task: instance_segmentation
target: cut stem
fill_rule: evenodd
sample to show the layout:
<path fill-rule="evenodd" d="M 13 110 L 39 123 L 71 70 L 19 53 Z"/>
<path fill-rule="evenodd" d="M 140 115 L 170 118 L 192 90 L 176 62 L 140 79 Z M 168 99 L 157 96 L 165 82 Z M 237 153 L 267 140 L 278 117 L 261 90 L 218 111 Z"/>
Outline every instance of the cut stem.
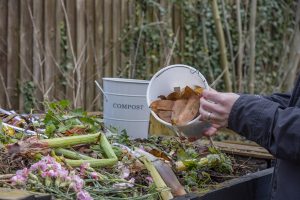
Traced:
<path fill-rule="evenodd" d="M 162 199 L 165 200 L 173 199 L 173 196 L 170 190 L 163 180 L 159 173 L 156 169 L 152 162 L 148 160 L 145 156 L 141 156 L 140 159 L 141 160 L 142 160 L 145 166 L 149 172 L 156 186 L 160 191 Z"/>
<path fill-rule="evenodd" d="M 48 147 L 52 148 L 67 147 L 80 144 L 86 144 L 95 143 L 100 140 L 101 133 L 97 133 L 95 134 L 91 134 L 76 136 L 61 137 L 59 138 L 45 139 L 41 140 L 41 142 L 46 144 Z"/>
<path fill-rule="evenodd" d="M 85 163 L 89 163 L 90 165 L 90 167 L 97 168 L 107 166 L 113 166 L 119 160 L 112 158 L 110 159 L 97 159 L 81 160 L 77 160 L 65 159 L 65 162 L 72 167 L 79 167 L 83 164 Z"/>
<path fill-rule="evenodd" d="M 55 153 L 58 155 L 62 155 L 67 158 L 78 160 L 90 160 L 94 159 L 94 158 L 81 154 L 80 153 L 65 149 L 61 148 L 57 148 L 59 149 L 55 149 Z"/>

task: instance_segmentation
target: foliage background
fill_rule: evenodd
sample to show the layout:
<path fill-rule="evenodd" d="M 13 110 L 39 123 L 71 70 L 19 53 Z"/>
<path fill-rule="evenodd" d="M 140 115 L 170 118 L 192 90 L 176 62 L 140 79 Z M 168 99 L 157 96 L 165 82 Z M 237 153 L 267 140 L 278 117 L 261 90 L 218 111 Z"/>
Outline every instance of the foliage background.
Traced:
<path fill-rule="evenodd" d="M 101 110 L 103 97 L 93 80 L 97 80 L 102 85 L 102 77 L 117 77 L 141 79 L 149 80 L 155 72 L 168 65 L 178 63 L 186 64 L 196 68 L 206 77 L 211 86 L 220 91 L 246 92 L 264 94 L 269 94 L 276 91 L 286 91 L 291 89 L 299 71 L 300 49 L 300 34 L 299 29 L 300 7 L 297 1 L 289 0 L 176 0 L 51 0 L 44 1 L 35 0 L 0 0 L 0 91 L 0 107 L 28 112 L 33 108 L 40 110 L 44 109 L 43 102 L 66 99 L 71 101 L 73 107 L 81 107 L 88 111 Z M 220 46 L 214 13 L 213 1 L 217 3 L 218 10 L 226 45 L 226 57 L 228 61 L 228 71 L 224 69 L 220 56 L 224 49 Z M 229 88 L 226 82 L 228 76 L 232 84 Z M 252 27 L 250 21 L 255 21 Z"/>
<path fill-rule="evenodd" d="M 150 0 L 142 0 L 137 4 L 135 16 L 139 21 L 137 26 L 127 26 L 124 32 L 129 35 L 124 40 L 126 45 L 123 53 L 128 54 L 130 44 L 134 44 L 134 48 L 137 52 L 137 56 L 134 60 L 130 60 L 130 64 L 135 66 L 136 72 L 133 76 L 144 79 L 149 79 L 154 71 L 150 67 L 157 66 L 162 66 L 161 59 L 168 59 L 168 54 L 161 54 L 161 50 L 170 53 L 172 46 L 175 46 L 170 63 L 175 63 L 180 62 L 198 68 L 203 75 L 219 90 L 224 91 L 224 83 L 223 79 L 217 79 L 220 81 L 214 82 L 222 72 L 219 60 L 220 52 L 210 1 L 204 0 L 192 0 L 188 1 L 180 0 L 172 0 L 173 12 L 173 16 L 170 15 L 170 10 L 164 9 L 158 1 Z M 257 2 L 256 29 L 255 27 L 256 39 L 255 82 L 255 93 L 269 94 L 275 91 L 284 91 L 285 89 L 282 84 L 287 73 L 287 68 L 289 48 L 294 33 L 296 6 L 295 1 L 272 1 L 262 0 Z M 243 72 L 242 77 L 243 83 L 242 92 L 249 92 L 249 56 L 250 40 L 249 42 L 250 1 L 241 1 L 240 13 L 237 13 L 237 8 L 236 1 L 231 1 L 219 0 L 218 4 L 227 46 L 230 76 L 233 83 L 233 91 L 238 92 L 237 81 L 238 34 L 237 21 L 237 14 L 241 17 L 242 24 L 243 52 L 242 68 Z M 174 28 L 174 18 L 180 14 L 183 26 L 176 30 Z M 160 25 L 155 19 L 146 17 L 153 14 L 157 17 L 164 19 Z M 146 69 L 152 73 L 144 73 Z M 152 24 L 157 22 L 157 26 Z"/>

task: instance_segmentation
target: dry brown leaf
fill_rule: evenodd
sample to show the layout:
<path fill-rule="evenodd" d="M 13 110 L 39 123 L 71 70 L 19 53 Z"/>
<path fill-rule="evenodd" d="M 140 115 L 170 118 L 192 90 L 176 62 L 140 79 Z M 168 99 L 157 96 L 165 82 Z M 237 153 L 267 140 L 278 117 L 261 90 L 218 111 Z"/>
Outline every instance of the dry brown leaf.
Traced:
<path fill-rule="evenodd" d="M 170 111 L 158 110 L 156 114 L 160 117 L 158 118 L 160 118 L 165 121 L 169 123 L 171 123 L 171 121 L 172 111 Z"/>
<path fill-rule="evenodd" d="M 150 107 L 156 114 L 158 110 L 171 111 L 174 103 L 174 101 L 170 100 L 155 100 L 155 101 L 151 103 Z"/>
<path fill-rule="evenodd" d="M 174 92 L 173 92 L 166 96 L 162 95 L 158 96 L 162 100 L 156 100 L 151 103 L 150 108 L 163 120 L 174 125 L 178 125 L 181 126 L 186 124 L 190 121 L 194 119 L 198 114 L 200 105 L 200 97 L 202 96 L 203 88 L 199 86 L 195 86 L 193 90 L 190 86 L 186 86 L 182 92 L 179 87 L 174 88 Z"/>
<path fill-rule="evenodd" d="M 171 93 L 167 96 L 168 101 L 169 100 L 173 100 L 174 101 L 181 98 L 181 92 L 179 91 L 175 91 Z"/>
<path fill-rule="evenodd" d="M 182 94 L 181 98 L 186 99 L 188 99 L 192 96 L 197 95 L 197 94 L 193 89 L 188 86 L 187 85 L 184 89 L 184 90 Z"/>
<path fill-rule="evenodd" d="M 179 116 L 180 114 L 184 109 L 187 103 L 187 100 L 185 99 L 178 99 L 180 100 L 176 100 L 173 106 L 172 111 L 171 122 L 172 124 L 176 124 Z"/>
<path fill-rule="evenodd" d="M 158 98 L 160 98 L 162 100 L 167 100 L 167 97 L 164 95 L 159 95 Z"/>
<path fill-rule="evenodd" d="M 194 92 L 195 91 L 198 95 L 202 96 L 202 95 L 204 88 L 199 86 L 195 86 Z"/>
<path fill-rule="evenodd" d="M 190 121 L 194 119 L 197 115 L 199 111 L 200 103 L 200 99 L 199 97 L 194 95 L 195 96 L 191 96 L 187 102 L 187 103 L 184 109 L 180 114 L 175 124 L 180 126 L 185 125 Z"/>

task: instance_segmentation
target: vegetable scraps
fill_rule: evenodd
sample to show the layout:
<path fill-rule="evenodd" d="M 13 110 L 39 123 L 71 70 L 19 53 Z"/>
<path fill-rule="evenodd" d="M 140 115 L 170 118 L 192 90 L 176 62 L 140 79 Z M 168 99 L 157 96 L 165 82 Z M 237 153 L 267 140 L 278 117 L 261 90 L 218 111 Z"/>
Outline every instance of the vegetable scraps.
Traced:
<path fill-rule="evenodd" d="M 160 99 L 156 100 L 151 103 L 150 108 L 163 120 L 176 126 L 181 126 L 185 125 L 190 121 L 196 118 L 199 114 L 200 98 L 202 94 L 203 88 L 199 86 L 195 86 L 193 89 L 187 85 L 182 91 L 177 86 L 174 91 L 166 96 L 162 95 L 159 96 Z"/>

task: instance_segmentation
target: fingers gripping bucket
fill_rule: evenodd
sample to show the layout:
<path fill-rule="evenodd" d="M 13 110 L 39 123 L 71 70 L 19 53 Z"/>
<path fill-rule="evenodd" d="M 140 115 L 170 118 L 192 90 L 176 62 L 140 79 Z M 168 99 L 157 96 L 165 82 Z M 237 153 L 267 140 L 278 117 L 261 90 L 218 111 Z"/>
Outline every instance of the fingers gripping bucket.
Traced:
<path fill-rule="evenodd" d="M 147 138 L 149 125 L 150 110 L 147 105 L 146 98 L 146 92 L 149 81 L 133 79 L 113 78 L 103 78 L 103 86 L 105 98 L 104 99 L 103 115 L 104 123 L 106 127 L 116 127 L 119 133 L 125 129 L 128 135 L 132 138 Z"/>
<path fill-rule="evenodd" d="M 189 66 L 180 64 L 176 64 L 163 68 L 156 73 L 151 79 L 147 89 L 147 101 L 148 107 L 155 99 L 156 101 L 161 94 L 166 96 L 172 92 L 173 92 L 175 87 L 185 88 L 183 87 L 187 86 L 192 88 L 195 86 L 200 86 L 204 88 L 209 88 L 206 80 L 202 74 L 197 70 Z M 198 116 L 193 120 L 189 122 L 184 126 L 179 126 L 175 127 L 171 124 L 159 118 L 155 112 L 151 111 L 151 113 L 159 122 L 182 133 L 188 137 L 194 137 L 198 138 L 201 137 L 203 131 L 209 127 L 209 124 L 205 122 L 199 121 L 200 116 Z"/>

